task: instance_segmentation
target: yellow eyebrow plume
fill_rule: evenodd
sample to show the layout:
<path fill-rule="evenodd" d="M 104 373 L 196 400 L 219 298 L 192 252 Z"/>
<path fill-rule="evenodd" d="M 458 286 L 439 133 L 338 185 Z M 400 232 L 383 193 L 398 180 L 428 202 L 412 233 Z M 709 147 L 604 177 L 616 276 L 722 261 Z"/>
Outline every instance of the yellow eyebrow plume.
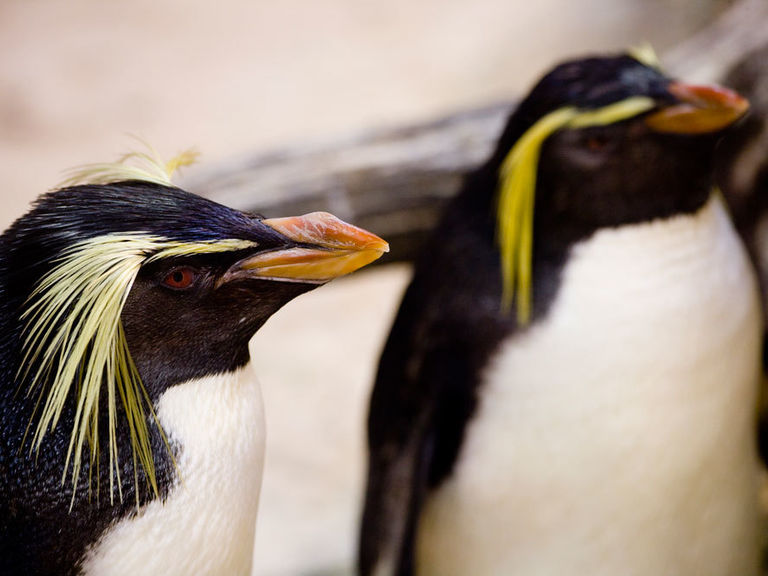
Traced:
<path fill-rule="evenodd" d="M 17 380 L 27 383 L 27 395 L 37 393 L 36 407 L 32 419 L 39 413 L 29 451 L 38 451 L 47 433 L 57 427 L 67 401 L 75 391 L 75 413 L 62 478 L 64 483 L 71 467 L 73 501 L 81 469 L 85 443 L 90 447 L 89 462 L 98 469 L 100 448 L 98 425 L 102 394 L 106 393 L 109 460 L 110 502 L 113 502 L 115 486 L 122 501 L 122 489 L 117 447 L 118 397 L 128 426 L 134 466 L 134 482 L 138 483 L 138 466 L 143 469 L 150 488 L 157 496 L 158 490 L 147 421 L 148 413 L 165 438 L 128 348 L 121 320 L 121 314 L 134 281 L 141 267 L 147 262 L 170 257 L 241 250 L 255 246 L 254 242 L 232 239 L 204 242 L 181 242 L 141 233 L 104 235 L 75 244 L 61 254 L 52 270 L 41 279 L 28 299 L 22 319 L 25 323 L 22 345 L 23 359 Z M 138 484 L 136 488 L 137 508 L 139 504 Z"/>
<path fill-rule="evenodd" d="M 557 130 L 565 128 L 580 128 L 613 124 L 636 116 L 653 108 L 656 104 L 650 97 L 633 97 L 598 109 L 579 110 L 573 107 L 560 108 L 542 117 L 517 140 L 501 165 L 499 179 L 497 217 L 497 239 L 500 252 L 502 279 L 502 313 L 508 314 L 514 299 L 516 303 L 517 320 L 520 325 L 526 325 L 530 320 L 532 309 L 532 278 L 533 220 L 538 162 L 541 148 L 546 139 Z"/>

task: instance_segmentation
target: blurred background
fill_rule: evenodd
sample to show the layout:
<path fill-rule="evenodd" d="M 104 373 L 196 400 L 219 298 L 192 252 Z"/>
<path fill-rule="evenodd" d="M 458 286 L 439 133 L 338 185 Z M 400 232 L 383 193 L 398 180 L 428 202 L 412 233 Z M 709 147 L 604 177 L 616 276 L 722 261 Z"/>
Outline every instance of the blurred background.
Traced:
<path fill-rule="evenodd" d="M 231 0 L 223 3 L 198 0 L 136 0 L 129 2 L 86 0 L 0 0 L 0 222 L 4 228 L 27 209 L 30 201 L 59 182 L 65 169 L 84 163 L 112 160 L 134 145 L 127 134 L 142 136 L 167 157 L 191 145 L 203 152 L 199 168 L 187 168 L 187 175 L 262 151 L 318 143 L 366 130 L 419 122 L 463 109 L 509 99 L 524 92 L 546 69 L 562 57 L 621 48 L 648 40 L 661 53 L 695 33 L 730 5 L 725 0 L 431 0 Z M 331 284 L 288 305 L 255 337 L 251 352 L 264 389 L 269 439 L 255 554 L 255 574 L 268 576 L 342 574 L 352 565 L 364 467 L 364 426 L 367 400 L 378 353 L 409 275 L 407 265 L 383 266 Z"/>

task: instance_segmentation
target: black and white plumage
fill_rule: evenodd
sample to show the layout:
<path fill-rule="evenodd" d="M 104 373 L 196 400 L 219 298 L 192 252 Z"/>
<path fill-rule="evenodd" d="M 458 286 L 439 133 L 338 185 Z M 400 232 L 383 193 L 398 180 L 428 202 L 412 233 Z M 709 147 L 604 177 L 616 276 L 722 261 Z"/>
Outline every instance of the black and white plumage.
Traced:
<path fill-rule="evenodd" d="M 628 54 L 565 62 L 546 75 L 513 113 L 492 157 L 467 179 L 422 253 L 383 352 L 370 404 L 368 479 L 360 545 L 361 575 L 616 574 L 757 574 L 759 557 L 756 482 L 755 422 L 761 338 L 760 306 L 753 272 L 712 181 L 713 154 L 720 132 L 743 114 L 747 103 L 732 92 L 713 87 L 695 87 L 668 79 L 658 68 Z M 536 134 L 540 136 L 532 154 L 535 183 L 530 269 L 526 270 L 524 246 L 514 262 L 516 311 L 506 303 L 505 251 L 499 232 L 509 217 L 525 223 L 525 214 L 498 212 L 509 175 L 509 159 Z M 519 303 L 526 292 L 525 273 L 530 270 L 530 311 Z M 554 129 L 540 127 L 559 114 L 566 115 Z M 627 113 L 626 104 L 643 104 Z"/>
<path fill-rule="evenodd" d="M 248 340 L 276 310 L 295 297 L 375 259 L 388 247 L 379 238 L 324 213 L 270 220 L 233 210 L 164 183 L 136 180 L 72 186 L 45 195 L 0 237 L 0 572 L 4 574 L 249 574 L 264 450 L 264 422 L 260 391 L 249 364 Z M 103 356 L 103 370 L 89 381 L 87 372 Z M 77 372 L 69 382 L 62 374 L 73 358 Z"/>

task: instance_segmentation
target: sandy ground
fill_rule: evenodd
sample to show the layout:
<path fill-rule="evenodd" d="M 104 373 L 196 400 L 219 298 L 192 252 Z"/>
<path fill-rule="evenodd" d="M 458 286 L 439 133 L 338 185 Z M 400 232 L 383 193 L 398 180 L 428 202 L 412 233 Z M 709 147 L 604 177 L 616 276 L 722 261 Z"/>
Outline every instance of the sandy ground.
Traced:
<path fill-rule="evenodd" d="M 85 0 L 2 0 L 0 6 L 0 223 L 4 227 L 23 212 L 34 197 L 57 183 L 69 166 L 111 159 L 131 145 L 126 133 L 140 135 L 168 154 L 191 145 L 199 146 L 205 164 L 271 147 L 330 138 L 351 131 L 426 118 L 519 93 L 560 56 L 617 48 L 650 39 L 660 49 L 687 36 L 711 15 L 711 3 L 697 0 L 536 0 L 391 0 L 384 2 L 349 0 L 307 0 L 206 2 L 202 0 L 136 0 L 132 2 Z M 271 576 L 305 574 L 351 565 L 361 486 L 365 404 L 378 352 L 408 275 L 406 266 L 358 274 L 300 298 L 271 320 L 254 340 L 253 355 L 264 387 L 269 429 L 268 455 L 255 557 L 255 573 Z"/>

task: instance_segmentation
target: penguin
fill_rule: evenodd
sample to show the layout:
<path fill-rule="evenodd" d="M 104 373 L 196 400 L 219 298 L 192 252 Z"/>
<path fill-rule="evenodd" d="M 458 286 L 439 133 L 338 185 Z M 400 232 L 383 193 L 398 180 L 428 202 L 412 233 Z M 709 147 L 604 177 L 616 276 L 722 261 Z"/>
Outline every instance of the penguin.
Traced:
<path fill-rule="evenodd" d="M 763 72 L 764 64 L 768 55 L 768 45 L 749 53 L 724 76 L 724 83 L 750 99 L 750 109 L 748 115 L 734 129 L 729 130 L 720 147 L 716 161 L 715 177 L 727 203 L 733 222 L 745 245 L 756 270 L 763 304 L 764 330 L 768 334 L 768 231 L 768 79 Z M 768 464 L 768 396 L 764 392 L 761 405 L 758 444 L 761 460 Z M 764 337 L 763 360 L 764 378 L 768 384 L 768 337 Z M 768 510 L 768 483 L 764 483 L 762 491 L 763 510 Z"/>
<path fill-rule="evenodd" d="M 357 562 L 360 575 L 574 575 L 751 575 L 759 573 L 758 463 L 755 436 L 762 330 L 760 305 L 754 272 L 713 181 L 713 158 L 720 135 L 747 112 L 748 101 L 726 88 L 693 85 L 669 78 L 648 54 L 630 52 L 565 61 L 544 75 L 512 113 L 490 159 L 468 176 L 422 251 L 381 355 L 368 416 L 368 469 Z"/>
<path fill-rule="evenodd" d="M 0 237 L 0 574 L 93 574 L 250 574 L 266 432 L 261 394 L 250 363 L 248 342 L 269 317 L 292 299 L 376 259 L 388 248 L 383 239 L 325 213 L 270 219 L 234 210 L 173 186 L 169 175 L 177 162 L 166 165 L 141 152 L 116 165 L 94 165 L 73 176 L 73 183 L 44 195 Z"/>

